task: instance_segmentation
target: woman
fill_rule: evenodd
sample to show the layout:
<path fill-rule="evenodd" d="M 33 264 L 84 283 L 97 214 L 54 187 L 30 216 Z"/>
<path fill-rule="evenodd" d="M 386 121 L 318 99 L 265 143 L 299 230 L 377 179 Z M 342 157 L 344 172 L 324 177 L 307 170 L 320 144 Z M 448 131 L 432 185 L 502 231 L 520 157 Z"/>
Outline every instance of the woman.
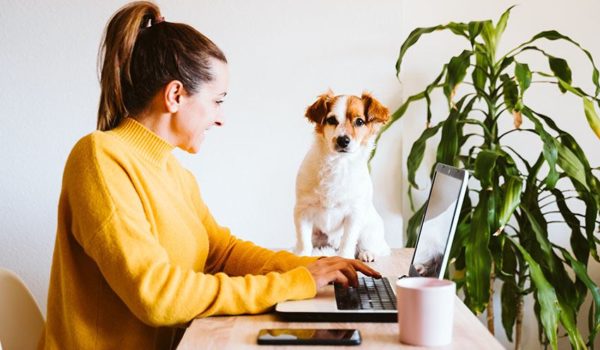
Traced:
<path fill-rule="evenodd" d="M 378 273 L 358 261 L 338 258 L 299 257 L 287 252 L 274 252 L 237 239 L 225 228 L 217 224 L 202 199 L 195 180 L 190 172 L 182 168 L 171 152 L 175 146 L 196 154 L 209 128 L 224 124 L 220 107 L 227 92 L 228 74 L 226 57 L 215 44 L 188 25 L 164 21 L 157 6 L 148 2 L 137 2 L 125 6 L 112 17 L 106 28 L 101 55 L 101 92 L 97 131 L 81 139 L 73 148 L 64 171 L 57 232 L 50 283 L 46 327 L 39 347 L 51 349 L 145 349 L 173 347 L 182 334 L 181 327 L 196 317 L 264 312 L 279 301 L 314 297 L 317 288 L 331 282 L 356 285 L 356 270 L 375 277 Z"/>

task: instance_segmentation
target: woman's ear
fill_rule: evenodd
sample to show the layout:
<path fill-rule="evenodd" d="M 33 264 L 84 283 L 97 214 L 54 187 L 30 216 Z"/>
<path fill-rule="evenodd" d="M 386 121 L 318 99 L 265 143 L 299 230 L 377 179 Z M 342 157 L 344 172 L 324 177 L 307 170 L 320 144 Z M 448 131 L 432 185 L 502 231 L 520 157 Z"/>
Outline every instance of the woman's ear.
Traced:
<path fill-rule="evenodd" d="M 317 100 L 310 106 L 307 109 L 305 115 L 310 121 L 315 123 L 318 125 L 322 124 L 329 110 L 330 105 L 334 97 L 333 91 L 330 88 L 327 92 L 319 96 Z"/>
<path fill-rule="evenodd" d="M 183 88 L 183 84 L 177 80 L 173 80 L 166 85 L 164 91 L 164 100 L 166 109 L 171 113 L 176 113 L 179 109 L 181 101 L 181 96 L 185 93 L 185 89 Z"/>
<path fill-rule="evenodd" d="M 364 113 L 367 120 L 367 123 L 372 122 L 386 124 L 390 117 L 389 110 L 377 100 L 368 93 L 364 91 L 361 97 L 364 105 Z"/>

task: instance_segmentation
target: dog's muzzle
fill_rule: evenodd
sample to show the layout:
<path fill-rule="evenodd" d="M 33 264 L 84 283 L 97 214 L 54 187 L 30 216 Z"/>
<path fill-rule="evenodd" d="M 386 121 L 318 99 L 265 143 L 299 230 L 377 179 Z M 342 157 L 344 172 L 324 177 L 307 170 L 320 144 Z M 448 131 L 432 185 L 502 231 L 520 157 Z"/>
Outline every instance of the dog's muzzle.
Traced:
<path fill-rule="evenodd" d="M 336 150 L 340 152 L 346 152 L 347 150 L 348 145 L 349 145 L 351 140 L 350 139 L 347 135 L 340 135 L 342 136 L 338 136 L 336 140 Z"/>

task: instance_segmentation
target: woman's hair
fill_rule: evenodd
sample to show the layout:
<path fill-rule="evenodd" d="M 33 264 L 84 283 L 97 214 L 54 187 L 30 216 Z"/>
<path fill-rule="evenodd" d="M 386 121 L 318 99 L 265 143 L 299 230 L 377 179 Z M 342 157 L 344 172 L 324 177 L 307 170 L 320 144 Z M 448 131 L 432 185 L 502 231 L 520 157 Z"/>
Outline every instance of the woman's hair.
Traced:
<path fill-rule="evenodd" d="M 146 1 L 138 1 L 126 5 L 116 12 L 107 24 L 99 52 L 98 60 L 101 88 L 101 93 L 98 114 L 97 129 L 105 131 L 117 126 L 124 117 L 142 112 L 161 88 L 171 81 L 178 80 L 190 94 L 198 93 L 201 83 L 211 81 L 213 77 L 210 72 L 212 58 L 227 63 L 224 53 L 212 41 L 189 25 L 164 21 L 156 4 Z"/>

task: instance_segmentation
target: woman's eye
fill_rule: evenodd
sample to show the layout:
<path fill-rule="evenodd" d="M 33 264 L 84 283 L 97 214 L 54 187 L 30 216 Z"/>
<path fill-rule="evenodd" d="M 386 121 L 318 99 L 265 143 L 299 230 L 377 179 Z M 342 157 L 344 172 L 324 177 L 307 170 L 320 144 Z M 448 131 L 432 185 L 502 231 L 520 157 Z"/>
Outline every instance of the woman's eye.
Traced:
<path fill-rule="evenodd" d="M 337 120 L 333 115 L 332 117 L 330 117 L 326 119 L 326 123 L 329 125 L 338 125 L 338 121 Z"/>
<path fill-rule="evenodd" d="M 216 103 L 217 104 L 219 105 L 223 103 L 225 101 L 223 100 L 217 100 Z"/>
<path fill-rule="evenodd" d="M 365 122 L 364 119 L 361 118 L 357 118 L 355 121 L 355 125 L 359 127 L 363 126 L 364 124 L 365 126 Z"/>

